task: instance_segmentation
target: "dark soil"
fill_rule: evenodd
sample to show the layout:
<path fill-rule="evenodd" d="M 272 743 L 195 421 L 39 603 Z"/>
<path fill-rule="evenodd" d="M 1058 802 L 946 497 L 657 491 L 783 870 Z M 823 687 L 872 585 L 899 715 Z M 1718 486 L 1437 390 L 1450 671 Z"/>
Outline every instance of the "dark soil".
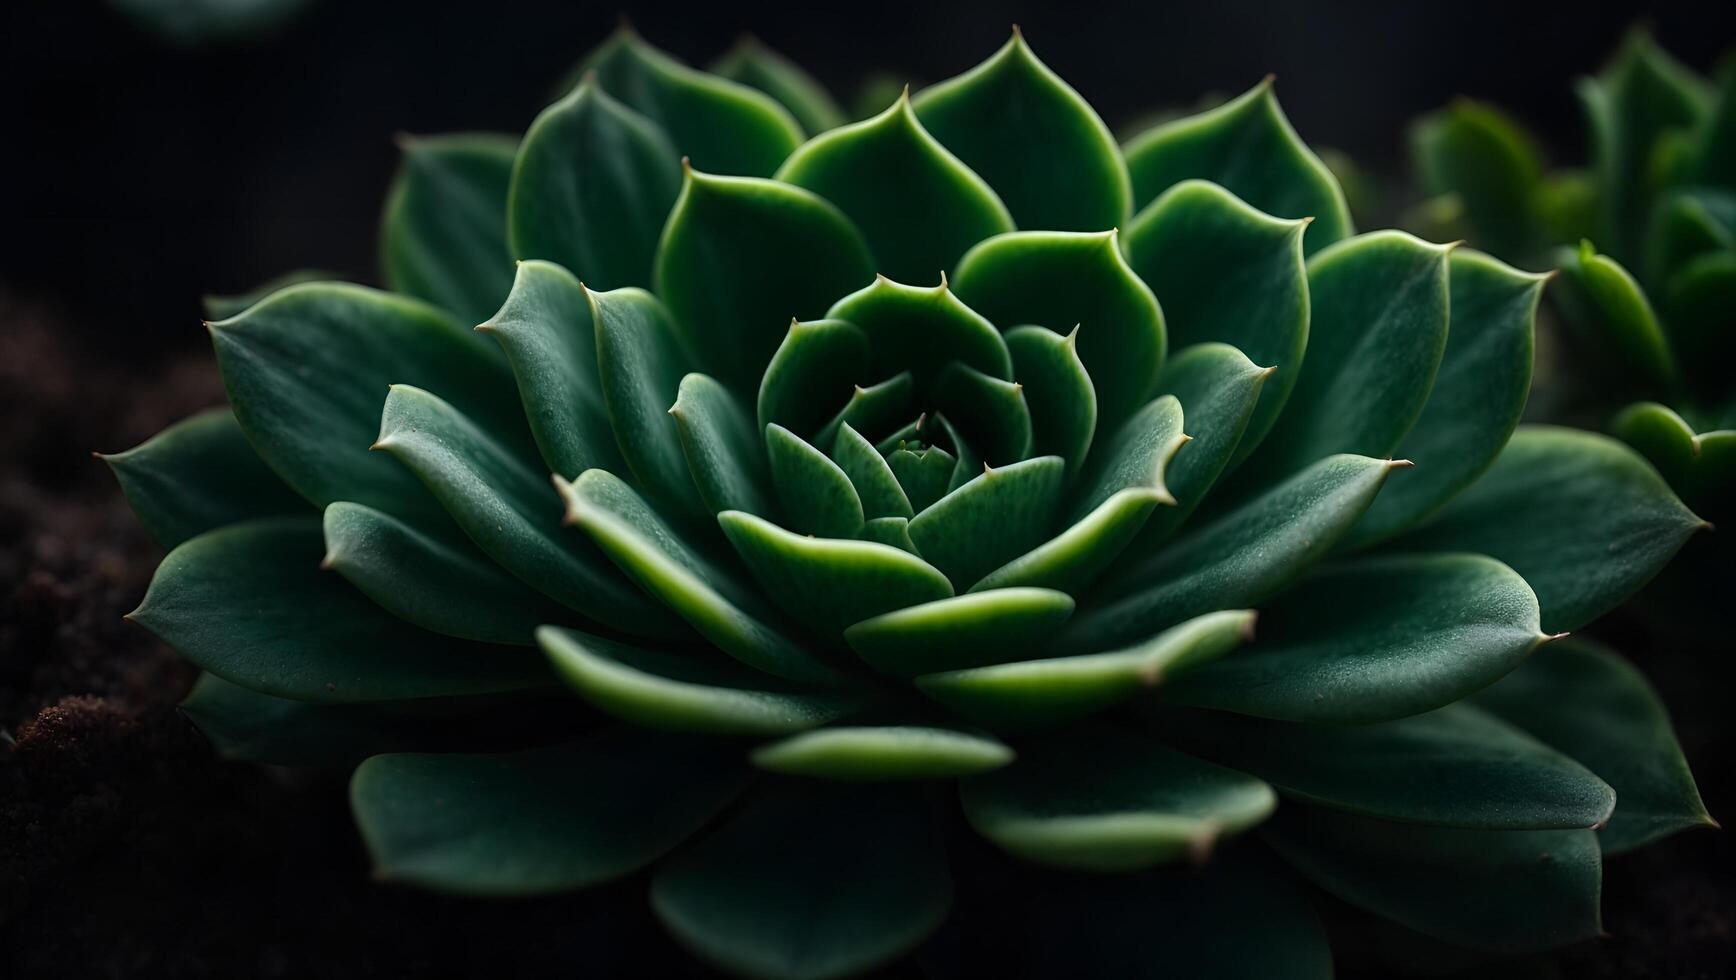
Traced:
<path fill-rule="evenodd" d="M 520 902 L 479 902 L 448 899 L 373 883 L 350 822 L 342 777 L 222 763 L 176 708 L 194 675 L 170 650 L 120 618 L 142 595 L 160 553 L 136 525 L 105 470 L 88 452 L 128 447 L 175 419 L 222 399 L 204 351 L 131 363 L 72 346 L 47 318 L 0 298 L 0 675 L 0 977 L 366 977 L 523 976 L 668 977 L 703 973 L 655 929 L 636 881 L 574 897 Z M 1611 978 L 1718 978 L 1736 976 L 1736 859 L 1729 835 L 1701 831 L 1608 863 L 1605 889 L 1606 940 L 1484 974 Z M 1727 639 L 1659 644 L 1635 626 L 1642 661 L 1676 711 L 1685 744 L 1714 814 L 1736 815 Z M 1356 970 L 1352 959 L 1346 975 L 1391 976 L 1390 969 Z"/>

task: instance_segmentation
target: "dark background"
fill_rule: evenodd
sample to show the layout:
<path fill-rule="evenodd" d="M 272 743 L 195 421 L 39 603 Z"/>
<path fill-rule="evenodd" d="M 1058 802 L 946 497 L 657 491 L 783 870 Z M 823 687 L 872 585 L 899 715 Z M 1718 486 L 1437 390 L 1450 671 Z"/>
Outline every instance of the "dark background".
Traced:
<path fill-rule="evenodd" d="M 201 294 L 239 292 L 287 270 L 314 266 L 365 282 L 376 279 L 376 217 L 396 159 L 392 134 L 522 129 L 551 98 L 568 67 L 614 27 L 620 7 L 558 1 L 317 0 L 272 35 L 198 46 L 169 43 L 93 0 L 0 0 L 0 755 L 0 976 L 515 976 L 576 969 L 596 975 L 664 975 L 688 967 L 658 939 L 631 884 L 592 895 L 522 903 L 469 903 L 369 885 L 338 778 L 222 765 L 173 708 L 193 674 L 173 653 L 123 622 L 159 558 L 88 451 L 129 447 L 180 416 L 221 399 L 199 320 Z M 805 64 L 848 104 L 864 77 L 882 71 L 920 84 L 964 71 L 997 48 L 1017 21 L 1038 53 L 1120 129 L 1150 110 L 1195 104 L 1204 93 L 1235 94 L 1272 72 L 1288 114 L 1309 143 L 1345 150 L 1377 176 L 1402 181 L 1407 121 L 1461 94 L 1498 101 L 1527 121 L 1561 163 L 1582 160 L 1583 131 L 1570 80 L 1598 69 L 1631 23 L 1647 22 L 1665 47 L 1702 72 L 1736 40 L 1736 2 L 1626 7 L 1516 2 L 1084 4 L 955 0 L 950 3 L 627 5 L 641 34 L 690 62 L 707 63 L 745 29 Z M 1492 976 L 1702 978 L 1736 977 L 1736 849 L 1729 834 L 1698 832 L 1607 863 L 1604 916 L 1612 938 Z M 1712 813 L 1736 816 L 1729 605 L 1703 598 L 1736 572 L 1703 535 L 1655 587 L 1593 630 L 1634 658 L 1663 692 Z M 1390 972 L 1349 959 L 1344 976 L 1387 977 Z"/>

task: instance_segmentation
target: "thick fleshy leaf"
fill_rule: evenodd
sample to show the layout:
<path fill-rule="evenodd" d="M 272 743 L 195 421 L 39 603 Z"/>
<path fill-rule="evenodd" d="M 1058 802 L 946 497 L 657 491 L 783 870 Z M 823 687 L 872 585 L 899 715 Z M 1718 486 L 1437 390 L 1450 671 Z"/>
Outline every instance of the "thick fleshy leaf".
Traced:
<path fill-rule="evenodd" d="M 756 596 L 688 547 L 683 540 L 630 486 L 606 471 L 591 469 L 570 483 L 557 478 L 556 486 L 567 503 L 567 523 L 577 526 L 640 587 L 663 602 L 714 645 L 751 667 L 786 679 L 823 684 L 837 683 L 839 671 L 770 626 Z"/>
<path fill-rule="evenodd" d="M 1575 638 L 1550 646 L 1493 686 L 1473 696 L 1473 702 L 1581 762 L 1616 789 L 1616 812 L 1598 836 L 1604 853 L 1628 851 L 1686 828 L 1717 826 L 1704 807 L 1661 700 L 1636 668 L 1600 645 Z"/>
<path fill-rule="evenodd" d="M 545 463 L 552 471 L 574 475 L 595 466 L 627 473 L 612 430 L 598 374 L 596 340 L 590 303 L 583 287 L 569 271 L 553 263 L 533 260 L 519 263 L 511 291 L 501 308 L 477 329 L 494 338 L 503 349 L 515 375 L 526 418 Z"/>
<path fill-rule="evenodd" d="M 717 516 L 721 527 L 765 592 L 790 615 L 827 637 L 837 635 L 847 626 L 889 611 L 950 596 L 953 590 L 939 570 L 918 557 L 876 542 L 814 538 L 797 534 L 745 513 L 728 511 Z"/>
<path fill-rule="evenodd" d="M 640 727 L 730 735 L 771 736 L 806 730 L 833 721 L 859 705 L 845 694 L 799 690 L 709 651 L 687 654 L 641 649 L 572 630 L 546 627 L 536 632 L 536 639 L 561 678 L 598 708 Z"/>
<path fill-rule="evenodd" d="M 954 361 L 1000 379 L 1012 381 L 1011 356 L 995 325 L 961 301 L 944 280 L 935 288 L 903 285 L 881 276 L 868 286 L 838 300 L 826 316 L 846 320 L 861 328 L 870 339 L 870 376 L 882 379 L 905 370 L 911 371 L 919 392 L 926 393 L 939 373 Z"/>
<path fill-rule="evenodd" d="M 1606 350 L 1612 365 L 1629 377 L 1628 385 L 1641 389 L 1656 389 L 1675 375 L 1675 359 L 1648 297 L 1631 274 L 1612 258 L 1597 253 L 1589 241 L 1582 241 L 1577 250 L 1561 249 L 1556 254 L 1556 262 L 1562 273 L 1558 288 L 1570 320 L 1583 319 L 1582 328 L 1595 332 L 1591 342 Z"/>
<path fill-rule="evenodd" d="M 338 769 L 350 768 L 372 754 L 403 749 L 406 735 L 404 720 L 371 704 L 320 704 L 268 696 L 229 682 L 211 673 L 202 673 L 178 708 L 190 718 L 220 758 L 231 761 Z"/>
<path fill-rule="evenodd" d="M 1533 139 L 1518 123 L 1496 107 L 1462 98 L 1414 123 L 1410 135 L 1412 155 L 1423 190 L 1431 196 L 1453 194 L 1476 245 L 1509 260 L 1518 260 L 1535 248 L 1541 229 L 1536 208 L 1543 167 L 1540 152 Z"/>
<path fill-rule="evenodd" d="M 410 473 L 382 454 L 370 454 L 388 385 L 403 383 L 434 389 L 491 432 L 504 435 L 521 431 L 525 423 L 502 358 L 486 341 L 432 308 L 404 298 L 346 284 L 313 283 L 280 290 L 237 317 L 209 325 L 218 362 L 237 419 L 258 455 L 295 490 L 320 507 L 340 499 L 363 503 L 402 517 L 438 515 L 438 507 Z"/>
<path fill-rule="evenodd" d="M 1172 186 L 1190 178 L 1211 180 L 1259 210 L 1285 219 L 1314 218 L 1304 243 L 1310 254 L 1353 233 L 1352 222 L 1342 189 L 1318 157 L 1303 143 L 1280 108 L 1269 77 L 1247 93 L 1210 111 L 1159 125 L 1129 142 L 1124 149 L 1133 184 L 1135 205 L 1142 208 Z"/>
<path fill-rule="evenodd" d="M 1311 259 L 1308 268 L 1312 315 L 1305 362 L 1281 417 L 1249 466 L 1254 478 L 1249 485 L 1288 475 L 1332 453 L 1351 453 L 1379 457 L 1391 456 L 1423 412 L 1442 360 L 1449 329 L 1448 247 L 1427 243 L 1402 232 L 1380 231 L 1349 239 Z"/>
<path fill-rule="evenodd" d="M 1393 823 L 1334 811 L 1286 807 L 1286 815 L 1263 834 L 1282 856 L 1315 884 L 1343 900 L 1433 938 L 1464 947 L 1506 954 L 1533 952 L 1591 938 L 1600 933 L 1601 862 L 1592 830 L 1492 831 Z"/>
<path fill-rule="evenodd" d="M 1014 752 L 992 737 L 945 728 L 909 725 L 831 727 L 797 734 L 753 751 L 752 760 L 761 768 L 792 775 L 858 781 L 956 778 L 1000 768 L 1013 760 Z"/>
<path fill-rule="evenodd" d="M 1491 555 L 1515 569 L 1535 591 L 1542 608 L 1542 628 L 1549 632 L 1577 629 L 1622 602 L 1661 569 L 1693 533 L 1708 527 L 1681 503 L 1656 471 L 1631 449 L 1605 436 L 1551 426 L 1522 426 L 1487 473 L 1425 525 L 1398 538 L 1392 547 L 1405 550 L 1475 551 Z"/>
<path fill-rule="evenodd" d="M 958 459 L 940 448 L 931 446 L 921 449 L 897 449 L 886 452 L 885 458 L 915 512 L 921 514 L 947 493 L 950 482 L 958 467 Z"/>
<path fill-rule="evenodd" d="M 691 477 L 708 512 L 735 509 L 766 517 L 772 513 L 771 498 L 765 479 L 767 465 L 763 442 L 759 437 L 752 417 L 733 392 L 708 375 L 694 373 L 682 378 L 674 406 L 667 413 L 674 418 Z"/>
<path fill-rule="evenodd" d="M 549 683 L 547 668 L 529 651 L 464 642 L 419 630 L 385 612 L 341 579 L 318 568 L 323 546 L 318 518 L 267 518 L 230 525 L 195 537 L 170 552 L 161 563 L 139 608 L 129 615 L 202 668 L 226 680 L 275 697 L 331 703 L 378 701 L 522 690 Z"/>
<path fill-rule="evenodd" d="M 899 419 L 908 417 L 914 403 L 915 393 L 914 376 L 908 372 L 902 372 L 889 379 L 866 387 L 858 385 L 853 388 L 850 398 L 831 420 L 821 428 L 815 438 L 816 443 L 825 444 L 829 438 L 835 440 L 841 427 L 847 424 L 862 433 L 878 435 L 893 429 Z"/>
<path fill-rule="evenodd" d="M 842 320 L 829 319 L 804 322 L 791 320 L 787 333 L 765 369 L 757 390 L 757 417 L 761 429 L 774 422 L 805 438 L 810 438 L 835 416 L 853 388 L 868 381 L 870 350 L 867 336 L 860 328 Z"/>
<path fill-rule="evenodd" d="M 757 391 L 765 368 L 792 319 L 817 319 L 838 297 L 860 288 L 874 277 L 870 251 L 851 222 L 836 207 L 808 191 L 770 180 L 714 176 L 690 170 L 665 228 L 656 260 L 657 295 L 669 307 L 688 349 L 707 371 L 744 393 Z"/>
<path fill-rule="evenodd" d="M 1611 432 L 1644 455 L 1689 505 L 1716 508 L 1736 484 L 1736 427 L 1726 427 L 1698 433 L 1675 411 L 1658 403 L 1644 402 L 1628 406 L 1611 422 Z"/>
<path fill-rule="evenodd" d="M 1150 396 L 1164 359 L 1166 347 L 1164 316 L 1150 288 L 1134 273 L 1121 253 L 1117 231 L 1093 233 L 1021 232 L 999 236 L 976 245 L 960 262 L 953 286 L 961 299 L 988 319 L 1004 327 L 1034 323 L 1058 332 L 1078 329 L 1076 341 L 1079 358 L 1089 372 L 1098 402 L 1100 424 L 1116 425 Z"/>
<path fill-rule="evenodd" d="M 832 538 L 853 538 L 860 530 L 867 516 L 886 516 L 881 514 L 865 515 L 864 505 L 847 472 L 816 448 L 781 426 L 775 424 L 766 426 L 765 440 L 772 482 L 791 528 L 799 533 Z"/>
<path fill-rule="evenodd" d="M 1097 423 L 1097 404 L 1094 386 L 1078 354 L 1076 330 L 1063 335 L 1040 326 L 1021 326 L 1003 334 L 1014 364 L 1014 376 L 1019 379 L 1031 416 L 1033 431 L 1032 454 L 1061 456 L 1067 463 L 1070 473 L 1078 473 L 1090 450 Z"/>
<path fill-rule="evenodd" d="M 908 519 L 903 517 L 882 517 L 867 519 L 861 533 L 862 539 L 891 546 L 915 555 L 917 550 L 908 533 Z"/>
<path fill-rule="evenodd" d="M 520 259 L 547 259 L 568 268 L 594 290 L 649 285 L 659 237 L 681 185 L 681 156 L 661 129 L 599 88 L 589 77 L 570 94 L 543 111 L 528 129 L 513 167 L 506 224 L 513 254 Z"/>
<path fill-rule="evenodd" d="M 801 130 L 794 118 L 770 97 L 744 85 L 685 66 L 623 27 L 588 57 L 581 69 L 594 73 L 602 88 L 665 131 L 678 152 L 709 172 L 768 177 L 801 141 Z"/>
<path fill-rule="evenodd" d="M 743 35 L 728 52 L 710 66 L 711 73 L 766 93 L 787 109 L 810 136 L 844 125 L 846 121 L 843 111 L 821 84 L 797 64 L 750 35 Z"/>
<path fill-rule="evenodd" d="M 1241 832 L 1263 821 L 1275 808 L 1276 794 L 1262 781 L 1182 754 L 1137 731 L 1115 728 L 1084 728 L 1014 745 L 1020 756 L 1013 765 L 963 782 L 960 793 L 965 815 L 978 832 L 1012 854 L 1041 863 L 1092 871 L 1128 871 L 1205 857 L 1218 840 Z"/>
<path fill-rule="evenodd" d="M 911 537 L 924 557 L 962 589 L 1047 537 L 1060 511 L 1065 465 L 1060 458 L 1049 455 L 985 471 L 924 510 L 920 510 L 909 526 Z"/>
<path fill-rule="evenodd" d="M 869 520 L 888 517 L 910 518 L 915 514 L 896 477 L 876 447 L 846 422 L 840 426 L 833 444 L 831 457 L 846 475 L 856 492 L 864 515 Z"/>
<path fill-rule="evenodd" d="M 670 410 L 678 398 L 681 380 L 688 372 L 688 361 L 667 311 L 654 295 L 632 287 L 604 292 L 587 292 L 595 326 L 597 367 L 603 397 L 619 449 L 634 475 L 660 502 L 680 513 L 708 512 L 689 469 L 678 426 Z"/>
<path fill-rule="evenodd" d="M 445 136 L 400 138 L 402 161 L 389 193 L 382 221 L 382 267 L 390 288 L 445 309 L 461 320 L 477 322 L 493 313 L 512 285 L 512 253 L 507 246 L 507 201 L 517 143 L 513 138 L 488 134 L 461 134 Z"/>
<path fill-rule="evenodd" d="M 844 638 L 855 652 L 878 670 L 902 677 L 1002 662 L 1031 656 L 1042 650 L 1042 642 L 1064 624 L 1074 610 L 1074 600 L 1066 594 L 1047 589 L 1011 588 L 976 592 L 897 609 L 854 624 L 844 631 Z"/>
<path fill-rule="evenodd" d="M 1595 828 L 1607 821 L 1616 804 L 1616 792 L 1580 763 L 1492 715 L 1461 703 L 1407 718 L 1366 725 L 1317 725 L 1270 721 L 1217 713 L 1152 712 L 1162 734 L 1176 746 L 1268 781 L 1282 793 L 1311 803 L 1401 822 L 1498 830 Z"/>
<path fill-rule="evenodd" d="M 169 426 L 132 450 L 98 456 L 110 467 L 134 513 L 161 547 L 170 549 L 203 532 L 250 518 L 309 513 L 308 503 L 289 490 L 254 452 L 229 409 L 214 407 Z"/>
<path fill-rule="evenodd" d="M 1358 559 L 1322 569 L 1263 608 L 1260 638 L 1249 649 L 1182 674 L 1156 692 L 1163 701 L 1285 720 L 1330 723 L 1365 723 L 1415 715 L 1454 702 L 1511 671 L 1546 638 L 1538 629 L 1538 602 L 1526 582 L 1505 565 L 1480 555 L 1450 554 Z"/>
<path fill-rule="evenodd" d="M 704 959 L 737 974 L 774 980 L 851 976 L 891 960 L 918 944 L 944 920 L 951 905 L 952 888 L 930 801 L 915 788 L 805 783 L 772 787 L 748 800 L 721 828 L 660 866 L 652 879 L 651 904 L 661 919 L 680 941 Z"/>
<path fill-rule="evenodd" d="M 656 604 L 627 583 L 596 550 L 560 532 L 558 524 L 559 505 L 542 475 L 493 438 L 491 434 L 438 397 L 416 388 L 397 384 L 390 389 L 375 446 L 391 456 L 422 481 L 475 544 L 494 561 L 537 590 L 597 622 L 632 635 L 672 635 Z"/>
<path fill-rule="evenodd" d="M 1183 408 L 1176 397 L 1164 396 L 1151 401 L 1123 423 L 1094 459 L 1082 481 L 1072 507 L 1071 519 L 1079 520 L 1119 493 L 1131 490 L 1147 491 L 1159 502 L 1173 505 L 1174 499 L 1165 483 L 1165 471 L 1178 452 L 1191 439 L 1183 431 Z"/>
<path fill-rule="evenodd" d="M 1094 652 L 1132 642 L 1173 624 L 1216 609 L 1241 608 L 1262 602 L 1324 556 L 1367 508 L 1396 464 L 1386 461 L 1344 454 L 1327 458 L 1167 546 L 1151 558 L 1118 571 L 1105 589 L 1106 595 L 1121 597 L 1077 616 L 1062 641 L 1069 652 Z"/>
<path fill-rule="evenodd" d="M 391 614 L 432 632 L 480 642 L 529 645 L 538 624 L 572 619 L 571 615 L 521 581 L 505 572 L 455 530 L 441 534 L 414 526 L 367 506 L 339 501 L 326 507 L 323 518 L 325 553 L 320 566 L 336 572 Z"/>
<path fill-rule="evenodd" d="M 218 295 L 205 294 L 201 302 L 207 320 L 215 321 L 237 316 L 272 294 L 295 285 L 334 280 L 339 278 L 334 272 L 318 269 L 297 269 L 271 278 L 241 293 Z"/>
<path fill-rule="evenodd" d="M 955 362 L 944 368 L 936 380 L 930 403 L 946 422 L 969 436 L 967 440 L 954 439 L 955 446 L 965 441 L 981 461 L 993 465 L 1005 465 L 1030 457 L 1033 441 L 1033 423 L 1021 384 L 996 378 Z"/>
<path fill-rule="evenodd" d="M 920 677 L 917 682 L 923 692 L 970 719 L 995 728 L 1018 729 L 1042 727 L 1083 717 L 1125 701 L 1166 681 L 1171 674 L 1214 660 L 1253 638 L 1255 614 L 1250 610 L 1227 610 L 1199 616 L 1124 649 L 1103 653 L 1035 660 L 930 674 Z"/>
<path fill-rule="evenodd" d="M 1189 179 L 1171 187 L 1138 214 L 1122 240 L 1130 267 L 1149 285 L 1162 303 L 1168 337 L 1176 349 L 1212 341 L 1233 345 L 1255 364 L 1274 373 L 1260 388 L 1258 406 L 1234 448 L 1233 462 L 1248 457 L 1276 422 L 1298 378 L 1309 339 L 1310 312 L 1309 289 L 1302 245 L 1307 219 L 1277 219 L 1251 207 L 1218 185 Z M 1194 406 L 1184 401 L 1191 419 Z"/>
<path fill-rule="evenodd" d="M 976 242 L 1014 229 L 1012 215 L 986 182 L 939 143 L 923 127 L 905 94 L 882 114 L 817 136 L 792 153 L 777 172 L 776 179 L 808 189 L 838 206 L 861 230 L 874 257 L 876 271 L 899 281 L 920 281 L 949 269 Z"/>
<path fill-rule="evenodd" d="M 357 823 L 374 863 L 376 877 L 468 895 L 525 895 L 571 890 L 622 877 L 662 856 L 700 828 L 739 793 L 745 782 L 743 767 L 732 764 L 726 748 L 622 727 L 567 744 L 508 754 L 397 754 L 377 756 L 360 765 L 351 780 L 350 795 Z"/>
<path fill-rule="evenodd" d="M 964 74 L 920 91 L 913 104 L 924 126 L 997 191 L 1020 228 L 1069 231 L 1103 231 L 1123 224 L 1131 210 L 1131 189 L 1127 169 L 1111 133 L 1087 102 L 1036 57 L 1015 27 L 1012 38 L 994 56 Z"/>
<path fill-rule="evenodd" d="M 1346 541 L 1350 545 L 1388 538 L 1433 512 L 1472 482 L 1492 464 L 1518 424 L 1531 385 L 1534 318 L 1547 276 L 1521 272 L 1484 254 L 1460 249 L 1450 256 L 1450 327 L 1441 365 L 1422 415 L 1397 449 L 1396 454 L 1419 464 L 1386 487 Z"/>

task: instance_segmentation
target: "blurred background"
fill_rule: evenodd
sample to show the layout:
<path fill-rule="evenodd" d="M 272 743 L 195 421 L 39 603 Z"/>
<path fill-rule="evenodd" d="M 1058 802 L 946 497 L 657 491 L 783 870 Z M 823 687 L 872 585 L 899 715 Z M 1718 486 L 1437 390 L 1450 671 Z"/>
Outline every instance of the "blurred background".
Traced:
<path fill-rule="evenodd" d="M 127 448 L 178 417 L 222 400 L 201 321 L 200 296 L 241 292 L 288 270 L 315 267 L 360 282 L 377 282 L 377 217 L 396 159 L 393 134 L 522 130 L 558 93 L 557 81 L 626 14 L 651 42 L 692 63 L 709 63 L 746 30 L 802 63 L 849 106 L 871 78 L 919 84 L 949 77 L 987 57 L 1018 22 L 1036 51 L 1123 133 L 1143 116 L 1238 93 L 1273 72 L 1282 104 L 1307 142 L 1345 152 L 1381 182 L 1403 184 L 1408 122 L 1461 94 L 1502 104 L 1540 135 L 1555 163 L 1583 161 L 1584 129 L 1571 81 L 1599 69 L 1630 25 L 1647 24 L 1665 48 L 1703 73 L 1736 41 L 1736 3 L 1707 1 L 1625 6 L 1515 0 L 1141 3 L 991 2 L 600 4 L 563 0 L 0 0 L 0 670 L 0 976 L 513 976 L 577 968 L 597 976 L 674 975 L 689 963 L 612 961 L 627 931 L 649 929 L 639 896 L 607 890 L 584 897 L 478 905 L 369 885 L 338 777 L 221 765 L 174 709 L 193 672 L 168 650 L 119 619 L 137 601 L 158 558 L 89 451 Z M 1736 971 L 1736 850 L 1728 832 L 1687 834 L 1608 865 L 1603 942 L 1497 974 L 1530 977 L 1728 977 Z M 1613 619 L 1596 630 L 1639 662 L 1669 702 L 1711 812 L 1736 816 L 1736 756 L 1728 700 L 1736 670 L 1728 636 L 1675 634 Z M 1346 962 L 1343 976 L 1389 976 Z"/>

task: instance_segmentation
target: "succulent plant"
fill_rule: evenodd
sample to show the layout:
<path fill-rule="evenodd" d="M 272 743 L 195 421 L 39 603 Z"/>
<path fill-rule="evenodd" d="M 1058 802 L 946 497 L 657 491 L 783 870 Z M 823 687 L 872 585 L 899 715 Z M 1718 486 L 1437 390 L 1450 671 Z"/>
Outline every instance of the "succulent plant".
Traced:
<path fill-rule="evenodd" d="M 1499 108 L 1464 100 L 1420 121 L 1413 131 L 1413 149 L 1422 186 L 1436 196 L 1418 210 L 1422 228 L 1449 228 L 1508 260 L 1548 262 L 1565 273 L 1551 294 L 1576 346 L 1568 410 L 1587 406 L 1620 437 L 1643 452 L 1690 503 L 1701 508 L 1726 507 L 1736 496 L 1736 384 L 1728 365 L 1736 352 L 1736 80 L 1736 60 L 1713 85 L 1669 57 L 1645 32 L 1635 31 L 1601 75 L 1581 80 L 1579 91 L 1590 128 L 1591 172 L 1545 169 L 1536 139 Z"/>
<path fill-rule="evenodd" d="M 521 141 L 474 135 L 409 140 L 383 223 L 388 293 L 334 282 L 288 285 L 209 327 L 231 402 L 109 459 L 137 513 L 169 550 L 135 618 L 206 670 L 185 708 L 227 756 L 284 763 L 352 764 L 355 817 L 382 878 L 464 894 L 515 895 L 578 889 L 645 871 L 655 916 L 699 958 L 743 976 L 852 975 L 919 948 L 930 969 L 976 975 L 1005 955 L 1004 975 L 1327 976 L 1332 960 L 1303 881 L 1433 940 L 1497 954 L 1542 949 L 1597 934 L 1600 857 L 1708 821 L 1657 697 L 1615 654 L 1558 637 L 1609 610 L 1653 575 L 1701 524 L 1638 454 L 1599 434 L 1517 426 L 1531 375 L 1533 316 L 1544 277 L 1393 230 L 1354 235 L 1338 186 L 1288 124 L 1268 84 L 1117 146 L 1097 114 L 1016 36 L 980 66 L 840 129 L 828 97 L 787 61 L 748 45 L 723 62 L 733 81 L 691 70 L 623 31 L 586 60 L 578 87 L 539 116 Z"/>

